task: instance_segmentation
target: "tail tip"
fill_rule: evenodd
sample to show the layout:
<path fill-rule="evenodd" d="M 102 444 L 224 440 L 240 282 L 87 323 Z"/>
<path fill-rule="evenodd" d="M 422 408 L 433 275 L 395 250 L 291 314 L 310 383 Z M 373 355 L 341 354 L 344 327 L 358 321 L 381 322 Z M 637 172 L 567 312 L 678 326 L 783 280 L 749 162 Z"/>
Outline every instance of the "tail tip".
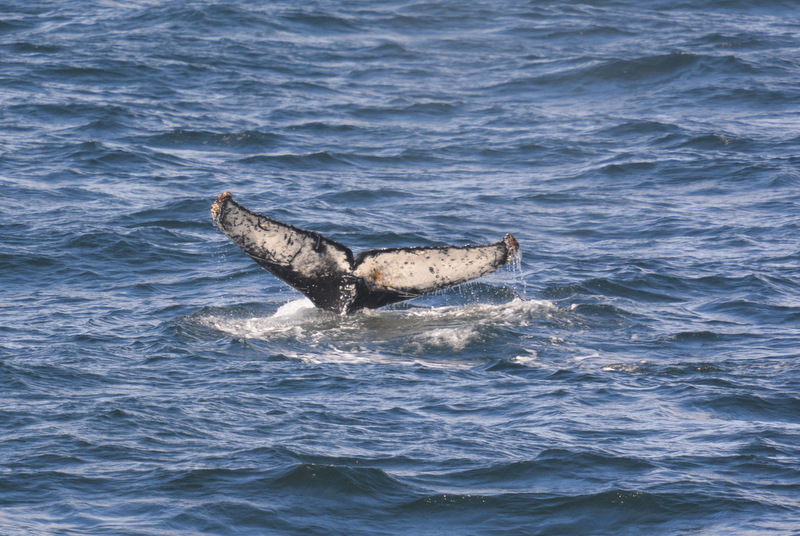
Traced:
<path fill-rule="evenodd" d="M 503 239 L 503 241 L 510 250 L 515 253 L 519 250 L 519 245 L 518 241 L 514 237 L 514 236 L 510 234 L 506 234 Z"/>
<path fill-rule="evenodd" d="M 223 204 L 227 199 L 232 198 L 231 192 L 225 191 L 218 196 L 214 202 L 211 207 L 211 211 L 212 217 L 216 220 L 220 213 L 221 208 Z"/>
<path fill-rule="evenodd" d="M 516 239 L 510 234 L 506 234 L 503 238 L 503 242 L 506 247 L 506 262 L 510 262 L 514 260 L 519 255 L 519 251 L 520 247 Z"/>

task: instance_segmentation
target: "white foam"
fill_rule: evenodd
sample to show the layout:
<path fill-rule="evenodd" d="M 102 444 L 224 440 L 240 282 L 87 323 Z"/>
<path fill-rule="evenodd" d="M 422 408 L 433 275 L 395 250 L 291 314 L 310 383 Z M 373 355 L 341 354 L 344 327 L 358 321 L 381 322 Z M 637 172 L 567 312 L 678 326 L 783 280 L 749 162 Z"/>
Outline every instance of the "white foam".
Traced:
<path fill-rule="evenodd" d="M 269 339 L 293 337 L 300 337 L 305 331 L 304 323 L 313 323 L 318 311 L 306 297 L 286 303 L 273 314 L 269 316 L 238 317 L 230 314 L 216 312 L 203 315 L 196 318 L 197 323 L 233 336 L 238 338 L 253 339 Z"/>
<path fill-rule="evenodd" d="M 539 360 L 539 356 L 537 351 L 532 349 L 527 349 L 525 350 L 528 355 L 518 355 L 510 359 L 510 362 L 525 366 L 532 366 L 537 365 Z"/>
<path fill-rule="evenodd" d="M 381 364 L 422 366 L 427 368 L 448 369 L 465 369 L 475 366 L 474 361 L 449 359 L 443 360 L 426 359 L 415 356 L 405 356 L 390 355 L 366 351 L 347 351 L 329 347 L 315 352 L 283 352 L 287 357 L 309 364 Z"/>
<path fill-rule="evenodd" d="M 271 318 L 279 318 L 292 317 L 305 314 L 310 310 L 316 309 L 311 301 L 307 298 L 302 298 L 287 303 L 279 307 L 277 311 L 273 314 Z"/>
<path fill-rule="evenodd" d="M 300 352 L 296 355 L 286 351 L 294 348 L 279 348 L 282 354 L 311 362 L 323 361 L 358 362 L 387 361 L 387 356 L 401 356 L 406 361 L 416 359 L 430 350 L 463 351 L 491 334 L 491 327 L 527 325 L 534 319 L 549 315 L 558 310 L 552 302 L 516 299 L 503 304 L 479 304 L 426 308 L 370 310 L 344 317 L 319 310 L 305 297 L 283 304 L 271 315 L 240 316 L 220 309 L 193 317 L 196 323 L 216 330 L 236 338 L 270 341 L 285 341 Z"/>
<path fill-rule="evenodd" d="M 468 326 L 449 328 L 437 328 L 426 331 L 418 335 L 415 339 L 420 342 L 422 347 L 426 346 L 430 347 L 452 349 L 450 350 L 459 351 L 464 349 L 470 344 L 481 337 L 476 325 L 468 325 Z"/>
<path fill-rule="evenodd" d="M 594 360 L 602 357 L 600 353 L 596 350 L 587 350 L 588 353 L 583 353 L 579 355 L 575 355 L 574 358 L 577 361 L 582 361 L 591 359 Z"/>
<path fill-rule="evenodd" d="M 556 307 L 554 303 L 546 300 L 524 300 L 517 297 L 509 302 L 502 304 L 477 304 L 461 306 L 446 306 L 422 310 L 412 310 L 407 313 L 411 315 L 425 317 L 463 319 L 463 318 L 481 320 L 487 322 L 508 322 L 517 324 L 525 322 L 533 317 L 539 317 L 555 311 Z"/>

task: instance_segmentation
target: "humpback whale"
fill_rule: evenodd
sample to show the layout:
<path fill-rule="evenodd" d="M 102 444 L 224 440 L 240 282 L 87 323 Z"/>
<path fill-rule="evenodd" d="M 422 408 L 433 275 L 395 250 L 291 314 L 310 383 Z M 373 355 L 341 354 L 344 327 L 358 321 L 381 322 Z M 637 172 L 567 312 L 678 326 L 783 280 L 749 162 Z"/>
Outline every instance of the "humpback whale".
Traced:
<path fill-rule="evenodd" d="M 218 228 L 257 263 L 278 278 L 307 296 L 316 307 L 344 315 L 366 308 L 375 308 L 417 297 L 430 292 L 467 282 L 495 271 L 509 262 L 517 255 L 520 246 L 512 235 L 507 234 L 498 242 L 486 245 L 389 248 L 364 251 L 355 256 L 349 248 L 317 233 L 292 226 L 251 211 L 234 201 L 231 193 L 223 192 L 211 206 L 212 217 Z"/>

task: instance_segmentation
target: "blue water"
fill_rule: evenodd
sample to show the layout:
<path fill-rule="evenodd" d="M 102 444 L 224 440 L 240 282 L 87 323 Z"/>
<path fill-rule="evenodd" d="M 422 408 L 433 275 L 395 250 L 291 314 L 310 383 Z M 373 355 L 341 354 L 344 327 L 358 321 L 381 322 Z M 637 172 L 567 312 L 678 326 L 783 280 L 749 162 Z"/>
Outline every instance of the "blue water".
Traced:
<path fill-rule="evenodd" d="M 0 535 L 326 535 L 799 534 L 800 520 L 800 7 L 792 1 L 422 2 L 89 1 L 55 2 L 13 0 L 0 3 L 0 392 Z M 210 222 L 209 205 L 225 189 L 251 210 L 330 236 L 357 251 L 366 248 L 494 242 L 510 231 L 522 245 L 522 263 L 469 285 L 346 319 L 318 311 L 244 255 Z"/>

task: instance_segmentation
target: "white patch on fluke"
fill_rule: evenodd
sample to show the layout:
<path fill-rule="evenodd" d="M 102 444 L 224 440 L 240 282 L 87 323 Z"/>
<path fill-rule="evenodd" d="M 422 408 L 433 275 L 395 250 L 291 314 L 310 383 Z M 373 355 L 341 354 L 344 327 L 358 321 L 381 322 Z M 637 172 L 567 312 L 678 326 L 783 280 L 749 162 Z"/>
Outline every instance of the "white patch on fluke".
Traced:
<path fill-rule="evenodd" d="M 367 254 L 353 272 L 355 276 L 363 278 L 376 288 L 387 288 L 418 295 L 475 279 L 492 272 L 505 263 L 506 247 L 498 245 L 471 247 L 467 249 L 447 248 L 421 248 L 381 251 Z"/>

